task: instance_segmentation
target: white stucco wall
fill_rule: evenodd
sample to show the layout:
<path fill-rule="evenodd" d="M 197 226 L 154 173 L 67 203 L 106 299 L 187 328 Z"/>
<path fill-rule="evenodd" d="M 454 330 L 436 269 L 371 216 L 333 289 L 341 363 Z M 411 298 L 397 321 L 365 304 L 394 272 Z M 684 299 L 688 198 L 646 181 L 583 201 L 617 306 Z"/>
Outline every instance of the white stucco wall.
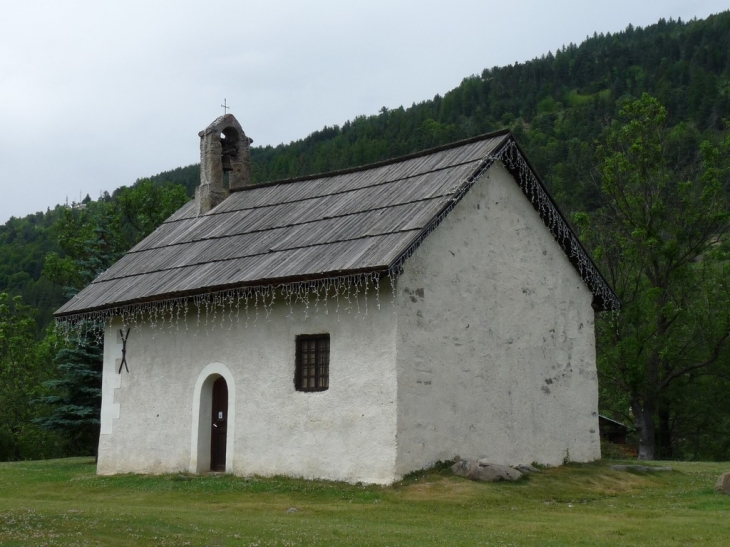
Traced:
<path fill-rule="evenodd" d="M 595 366 L 594 321 L 590 292 L 507 171 L 500 165 L 493 166 L 406 263 L 397 286 L 398 453 L 397 469 L 400 474 L 458 455 L 463 458 L 484 457 L 495 463 L 513 464 L 530 463 L 559 464 L 567 457 L 574 461 L 590 461 L 600 457 L 597 411 L 597 379 Z"/>
<path fill-rule="evenodd" d="M 196 329 L 196 312 L 190 313 L 187 333 L 182 321 L 177 325 L 180 330 L 154 329 L 147 325 L 131 332 L 127 345 L 128 372 L 117 373 L 122 344 L 117 342 L 118 320 L 107 330 L 105 338 L 104 382 L 98 472 L 104 474 L 127 472 L 159 473 L 197 470 L 197 443 L 202 442 L 192 428 L 199 422 L 194 410 L 204 369 L 225 376 L 229 370 L 235 379 L 235 398 L 229 393 L 229 411 L 235 421 L 232 444 L 228 449 L 227 471 L 238 474 L 285 475 L 387 484 L 395 479 L 396 423 L 395 319 L 389 291 L 381 291 L 382 309 L 378 310 L 372 291 L 365 315 L 362 297 L 360 313 L 344 311 L 344 300 L 336 314 L 334 302 L 329 302 L 329 313 L 310 311 L 310 316 L 304 320 L 301 307 L 295 307 L 294 317 L 284 303 L 275 305 L 268 321 L 261 315 L 255 325 L 225 321 L 207 332 L 204 325 Z M 331 344 L 329 390 L 322 392 L 307 393 L 294 391 L 295 337 L 299 334 L 313 334 L 329 332 Z M 229 414 L 229 441 L 233 424 Z"/>

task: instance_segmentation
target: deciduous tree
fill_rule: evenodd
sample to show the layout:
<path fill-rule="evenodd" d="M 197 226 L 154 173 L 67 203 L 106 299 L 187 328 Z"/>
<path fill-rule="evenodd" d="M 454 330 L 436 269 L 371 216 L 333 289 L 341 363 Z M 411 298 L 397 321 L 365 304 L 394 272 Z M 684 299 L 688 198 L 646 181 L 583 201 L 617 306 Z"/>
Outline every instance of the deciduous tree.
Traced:
<path fill-rule="evenodd" d="M 620 112 L 622 119 L 612 125 L 598 151 L 600 178 L 605 203 L 592 217 L 589 229 L 584 215 L 577 218 L 589 243 L 593 246 L 597 260 L 622 300 L 622 311 L 599 322 L 598 339 L 599 368 L 603 393 L 619 407 L 624 402 L 639 425 L 639 458 L 671 457 L 672 453 L 672 418 L 678 411 L 681 392 L 700 377 L 715 373 L 726 361 L 726 348 L 730 334 L 730 273 L 724 239 L 728 229 L 727 171 L 721 167 L 723 156 L 718 148 L 707 142 L 701 144 L 691 164 L 674 164 L 669 157 L 672 136 L 665 126 L 667 112 L 657 100 L 645 94 L 640 100 L 627 103 Z"/>
<path fill-rule="evenodd" d="M 51 457 L 58 454 L 57 439 L 43 431 L 31 421 L 40 415 L 45 409 L 32 402 L 44 393 L 43 382 L 51 378 L 54 372 L 49 357 L 49 346 L 36 341 L 34 310 L 23 303 L 20 297 L 11 298 L 5 293 L 0 293 L 0 460 L 12 460 Z"/>

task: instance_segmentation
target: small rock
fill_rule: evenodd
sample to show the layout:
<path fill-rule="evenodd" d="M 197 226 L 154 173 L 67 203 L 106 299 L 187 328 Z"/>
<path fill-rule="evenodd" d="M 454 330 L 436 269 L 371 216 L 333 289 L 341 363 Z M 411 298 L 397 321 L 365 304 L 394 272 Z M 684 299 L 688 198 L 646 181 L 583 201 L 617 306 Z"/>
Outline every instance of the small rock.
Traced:
<path fill-rule="evenodd" d="M 289 513 L 293 513 L 298 512 L 298 509 L 295 507 L 291 507 L 286 511 Z"/>
<path fill-rule="evenodd" d="M 540 470 L 531 465 L 520 465 L 516 467 L 514 468 L 523 474 L 532 473 L 538 473 L 541 471 Z"/>
<path fill-rule="evenodd" d="M 726 495 L 730 495 L 730 471 L 720 475 L 715 487 L 715 490 L 721 493 Z"/>
<path fill-rule="evenodd" d="M 508 481 L 515 481 L 522 477 L 522 473 L 510 467 L 502 465 L 490 463 L 483 459 L 478 461 L 472 460 L 461 460 L 453 465 L 451 469 L 454 474 L 477 481 L 489 482 Z"/>
<path fill-rule="evenodd" d="M 628 471 L 651 472 L 665 472 L 672 471 L 672 467 L 652 467 L 641 465 L 613 465 L 611 468 L 618 471 Z"/>

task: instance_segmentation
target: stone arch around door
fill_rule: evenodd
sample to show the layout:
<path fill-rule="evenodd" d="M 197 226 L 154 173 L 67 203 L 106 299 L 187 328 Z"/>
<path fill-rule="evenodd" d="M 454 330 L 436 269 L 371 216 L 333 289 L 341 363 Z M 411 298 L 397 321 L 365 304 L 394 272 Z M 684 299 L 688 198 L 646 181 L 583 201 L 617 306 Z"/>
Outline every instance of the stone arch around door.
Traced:
<path fill-rule="evenodd" d="M 235 419 L 235 398 L 236 391 L 234 378 L 230 370 L 222 363 L 211 363 L 202 369 L 197 379 L 194 390 L 192 410 L 191 451 L 189 470 L 192 474 L 210 471 L 211 459 L 212 400 L 213 394 L 213 385 L 217 379 L 223 378 L 227 384 L 228 396 L 226 453 L 225 472 L 231 472 L 234 453 Z"/>

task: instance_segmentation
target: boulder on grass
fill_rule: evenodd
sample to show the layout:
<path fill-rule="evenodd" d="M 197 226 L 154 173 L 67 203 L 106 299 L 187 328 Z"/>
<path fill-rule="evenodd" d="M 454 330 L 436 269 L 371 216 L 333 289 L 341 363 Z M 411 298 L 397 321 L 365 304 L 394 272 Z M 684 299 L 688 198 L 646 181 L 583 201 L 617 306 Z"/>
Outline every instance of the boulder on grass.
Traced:
<path fill-rule="evenodd" d="M 451 467 L 453 474 L 477 481 L 489 482 L 508 481 L 515 481 L 522 477 L 522 473 L 510 467 L 502 465 L 489 463 L 483 460 L 459 460 Z"/>
<path fill-rule="evenodd" d="M 518 471 L 523 474 L 534 473 L 539 473 L 540 471 L 539 469 L 531 465 L 527 464 L 523 464 L 516 467 L 514 468 Z"/>
<path fill-rule="evenodd" d="M 720 475 L 715 487 L 715 490 L 721 493 L 726 495 L 730 495 L 730 471 Z"/>

